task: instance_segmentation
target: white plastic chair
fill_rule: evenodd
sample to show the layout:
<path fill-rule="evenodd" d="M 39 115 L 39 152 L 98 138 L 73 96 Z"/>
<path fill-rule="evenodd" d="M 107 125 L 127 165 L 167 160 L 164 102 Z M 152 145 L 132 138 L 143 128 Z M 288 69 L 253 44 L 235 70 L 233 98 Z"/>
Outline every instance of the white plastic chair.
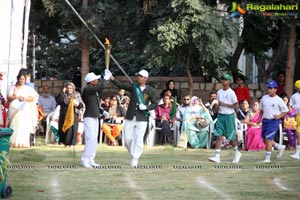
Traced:
<path fill-rule="evenodd" d="M 49 144 L 55 137 L 51 130 L 50 129 L 50 122 L 52 119 L 55 113 L 56 112 L 52 112 L 49 114 L 48 115 L 46 119 L 46 133 L 45 140 L 45 144 Z"/>
<path fill-rule="evenodd" d="M 247 128 L 247 124 L 240 123 L 242 122 L 236 118 L 235 119 L 235 124 L 236 130 L 241 130 L 243 134 L 243 142 L 242 146 L 244 149 L 245 142 L 246 144 L 246 139 L 245 135 Z M 212 132 L 210 132 L 210 136 L 209 139 L 211 140 L 212 136 Z M 214 127 L 217 121 L 217 117 L 214 121 Z M 212 142 L 210 141 L 209 141 L 210 144 Z"/>

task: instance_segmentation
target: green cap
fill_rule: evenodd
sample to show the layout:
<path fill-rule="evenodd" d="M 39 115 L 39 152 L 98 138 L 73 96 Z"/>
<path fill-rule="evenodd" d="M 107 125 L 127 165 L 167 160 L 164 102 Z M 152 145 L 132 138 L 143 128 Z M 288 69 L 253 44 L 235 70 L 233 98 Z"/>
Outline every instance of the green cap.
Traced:
<path fill-rule="evenodd" d="M 232 76 L 228 74 L 224 74 L 222 78 L 229 81 L 232 81 Z"/>

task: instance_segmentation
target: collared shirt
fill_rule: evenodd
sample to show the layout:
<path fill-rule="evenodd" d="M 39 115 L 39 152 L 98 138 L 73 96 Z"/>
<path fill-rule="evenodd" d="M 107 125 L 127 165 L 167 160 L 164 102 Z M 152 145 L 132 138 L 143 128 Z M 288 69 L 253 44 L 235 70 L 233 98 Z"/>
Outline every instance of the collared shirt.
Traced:
<path fill-rule="evenodd" d="M 274 115 L 279 115 L 284 112 L 288 112 L 289 110 L 288 108 L 282 99 L 277 95 L 273 97 L 272 97 L 267 94 L 268 95 L 264 95 L 263 98 L 262 98 L 259 106 L 260 110 L 263 110 L 265 120 L 266 119 L 274 119 Z"/>
<path fill-rule="evenodd" d="M 171 102 L 166 108 L 165 105 L 159 105 L 155 110 L 156 116 L 156 120 L 161 120 L 163 117 L 164 116 L 171 122 L 172 120 L 170 116 L 170 113 L 172 106 Z"/>
<path fill-rule="evenodd" d="M 186 105 L 183 104 L 181 105 L 177 108 L 176 115 L 176 120 L 181 121 L 183 120 L 185 110 L 191 108 L 190 104 Z"/>
<path fill-rule="evenodd" d="M 56 101 L 54 97 L 50 95 L 49 96 L 45 97 L 47 96 L 40 96 L 38 100 L 38 102 L 41 106 L 43 109 L 44 115 L 47 115 L 55 110 L 56 105 Z"/>

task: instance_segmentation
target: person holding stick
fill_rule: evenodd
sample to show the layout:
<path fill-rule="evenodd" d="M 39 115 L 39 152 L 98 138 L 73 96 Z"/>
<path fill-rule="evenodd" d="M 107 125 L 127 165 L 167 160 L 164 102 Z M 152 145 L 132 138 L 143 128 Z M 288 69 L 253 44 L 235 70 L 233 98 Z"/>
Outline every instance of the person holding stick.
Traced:
<path fill-rule="evenodd" d="M 105 71 L 104 79 L 109 80 L 109 79 L 118 87 L 126 90 L 130 92 L 131 96 L 129 106 L 126 114 L 124 128 L 125 146 L 129 152 L 131 156 L 131 166 L 136 169 L 139 159 L 142 154 L 143 150 L 143 139 L 146 132 L 148 120 L 150 115 L 149 111 L 154 109 L 157 107 L 159 98 L 156 94 L 155 89 L 145 84 L 149 75 L 146 70 L 142 70 L 137 73 L 137 81 L 129 84 L 121 83 L 114 77 L 108 69 Z"/>

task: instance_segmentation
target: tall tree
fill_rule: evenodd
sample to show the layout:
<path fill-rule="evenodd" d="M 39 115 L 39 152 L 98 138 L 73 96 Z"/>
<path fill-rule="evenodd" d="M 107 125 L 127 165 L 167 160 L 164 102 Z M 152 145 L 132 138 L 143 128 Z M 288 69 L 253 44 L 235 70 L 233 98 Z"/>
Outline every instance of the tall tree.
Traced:
<path fill-rule="evenodd" d="M 294 83 L 293 79 L 295 70 L 295 65 L 296 61 L 295 54 L 296 33 L 296 19 L 294 18 L 292 19 L 291 20 L 289 34 L 287 46 L 288 47 L 287 52 L 288 50 L 287 58 L 286 69 L 285 88 L 286 93 L 290 96 L 293 94 L 293 87 Z"/>
<path fill-rule="evenodd" d="M 173 0 L 170 4 L 170 13 L 167 20 L 162 22 L 160 18 L 157 27 L 153 28 L 151 32 L 155 35 L 158 42 L 159 43 L 151 46 L 156 51 L 151 51 L 151 56 L 148 62 L 148 66 L 160 66 L 172 64 L 176 66 L 183 66 L 189 82 L 189 93 L 192 94 L 193 86 L 193 82 L 191 74 L 191 68 L 196 68 L 200 70 L 214 69 L 215 75 L 217 75 L 216 66 L 223 65 L 228 55 L 226 46 L 230 46 L 236 30 L 230 20 L 225 20 L 222 16 L 211 7 L 206 5 L 203 1 L 195 0 Z M 150 52 L 147 48 L 146 51 Z"/>
<path fill-rule="evenodd" d="M 89 32 L 86 27 L 86 26 L 82 24 L 81 31 L 81 71 L 81 82 L 84 83 L 84 79 L 85 75 L 89 72 L 89 56 L 90 52 L 89 41 Z M 88 18 L 88 14 L 89 16 L 88 10 L 89 0 L 82 0 L 82 18 L 86 21 Z M 83 83 L 82 86 L 83 88 Z M 82 87 L 81 89 L 83 89 Z"/>

